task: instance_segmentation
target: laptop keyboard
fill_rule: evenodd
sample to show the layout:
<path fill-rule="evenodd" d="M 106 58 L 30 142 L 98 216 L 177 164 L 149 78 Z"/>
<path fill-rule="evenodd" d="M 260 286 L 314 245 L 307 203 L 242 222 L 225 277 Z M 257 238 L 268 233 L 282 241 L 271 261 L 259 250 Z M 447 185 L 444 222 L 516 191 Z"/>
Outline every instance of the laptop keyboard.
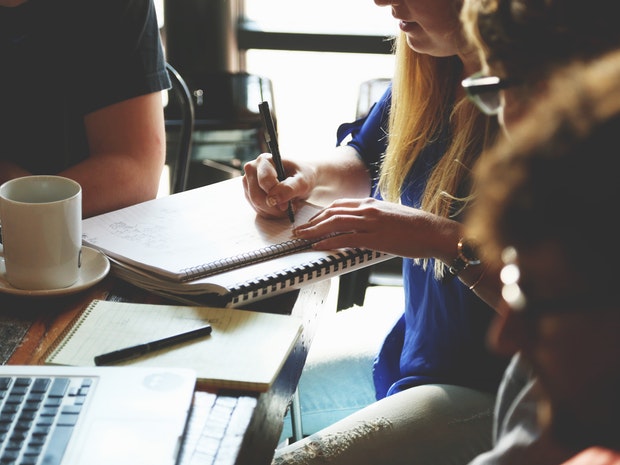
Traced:
<path fill-rule="evenodd" d="M 233 465 L 238 455 L 242 441 L 257 402 L 256 398 L 247 396 L 233 397 L 224 396 L 202 391 L 196 391 L 194 397 L 194 402 L 187 429 L 180 465 Z"/>
<path fill-rule="evenodd" d="M 0 380 L 0 465 L 10 464 L 33 465 L 41 463 L 48 465 L 60 464 L 87 395 L 93 382 L 93 378 L 71 377 L 10 377 L 2 376 Z"/>

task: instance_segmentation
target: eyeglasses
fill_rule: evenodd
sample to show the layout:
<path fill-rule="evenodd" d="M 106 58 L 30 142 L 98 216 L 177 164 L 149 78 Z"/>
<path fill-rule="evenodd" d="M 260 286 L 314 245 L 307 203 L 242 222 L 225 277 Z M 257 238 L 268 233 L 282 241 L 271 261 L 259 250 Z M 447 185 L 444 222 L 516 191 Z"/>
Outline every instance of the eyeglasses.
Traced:
<path fill-rule="evenodd" d="M 463 80 L 461 84 L 470 100 L 484 113 L 488 115 L 494 115 L 498 114 L 501 107 L 501 101 L 499 91 L 509 87 L 515 85 L 514 81 L 500 78 L 496 76 L 486 76 L 479 72 Z"/>
<path fill-rule="evenodd" d="M 598 293 L 586 293 L 563 296 L 551 299 L 528 299 L 519 284 L 520 270 L 516 262 L 517 254 L 515 248 L 509 247 L 503 253 L 503 258 L 505 265 L 501 270 L 500 277 L 503 285 L 502 290 L 502 296 L 510 308 L 520 316 L 532 319 L 544 315 L 573 313 L 578 312 L 588 313 L 597 310 L 616 310 L 618 306 L 615 297 Z"/>

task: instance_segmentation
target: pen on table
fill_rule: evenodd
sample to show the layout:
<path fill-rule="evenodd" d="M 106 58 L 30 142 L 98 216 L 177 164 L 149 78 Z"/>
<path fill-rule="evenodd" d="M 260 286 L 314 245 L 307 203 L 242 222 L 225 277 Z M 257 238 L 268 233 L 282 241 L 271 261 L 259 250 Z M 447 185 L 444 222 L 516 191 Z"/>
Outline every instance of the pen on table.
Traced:
<path fill-rule="evenodd" d="M 263 120 L 266 129 L 266 133 L 265 137 L 273 158 L 277 173 L 278 179 L 279 181 L 283 181 L 287 177 L 283 166 L 278 144 L 276 130 L 270 110 L 269 105 L 267 101 L 264 101 L 259 104 L 259 110 Z M 288 216 L 291 223 L 294 223 L 294 214 L 291 201 L 289 200 L 287 210 Z"/>
<path fill-rule="evenodd" d="M 206 325 L 196 329 L 157 340 L 121 349 L 93 357 L 96 366 L 113 364 L 128 359 L 135 358 L 148 353 L 164 348 L 170 347 L 179 343 L 199 338 L 199 337 L 209 335 L 212 331 L 211 325 Z"/>

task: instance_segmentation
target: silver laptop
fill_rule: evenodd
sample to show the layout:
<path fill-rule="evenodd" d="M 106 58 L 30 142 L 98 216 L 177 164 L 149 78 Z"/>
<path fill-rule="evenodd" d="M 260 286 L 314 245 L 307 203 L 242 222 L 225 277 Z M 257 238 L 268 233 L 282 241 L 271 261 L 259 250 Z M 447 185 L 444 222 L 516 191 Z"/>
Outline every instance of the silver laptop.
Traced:
<path fill-rule="evenodd" d="M 189 369 L 133 367 L 4 366 L 0 367 L 0 463 L 63 465 L 110 465 L 174 465 L 178 460 L 191 407 L 196 379 L 195 372 Z"/>

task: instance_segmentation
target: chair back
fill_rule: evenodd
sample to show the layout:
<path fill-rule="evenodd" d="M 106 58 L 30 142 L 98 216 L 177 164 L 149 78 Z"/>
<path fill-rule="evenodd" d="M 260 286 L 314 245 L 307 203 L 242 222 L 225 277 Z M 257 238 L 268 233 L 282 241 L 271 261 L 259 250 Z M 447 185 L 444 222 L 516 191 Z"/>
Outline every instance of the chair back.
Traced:
<path fill-rule="evenodd" d="M 365 81 L 360 84 L 358 95 L 356 111 L 356 118 L 361 118 L 367 115 L 373 104 L 379 100 L 387 89 L 391 82 L 391 79 L 387 78 L 376 78 Z"/>
<path fill-rule="evenodd" d="M 166 66 L 172 85 L 169 94 L 169 99 L 164 111 L 166 123 L 167 147 L 166 163 L 170 168 L 170 193 L 176 193 L 181 192 L 187 189 L 187 185 L 192 149 L 192 143 L 195 124 L 195 111 L 193 99 L 185 80 L 173 66 L 167 62 Z"/>
<path fill-rule="evenodd" d="M 188 181 L 188 188 L 194 188 L 242 175 L 244 163 L 256 158 L 258 154 L 269 150 L 264 137 L 264 129 L 258 106 L 261 101 L 268 101 L 275 121 L 277 122 L 272 83 L 269 78 L 244 72 L 214 71 L 196 76 L 184 76 L 192 93 L 196 113 L 193 146 Z"/>

